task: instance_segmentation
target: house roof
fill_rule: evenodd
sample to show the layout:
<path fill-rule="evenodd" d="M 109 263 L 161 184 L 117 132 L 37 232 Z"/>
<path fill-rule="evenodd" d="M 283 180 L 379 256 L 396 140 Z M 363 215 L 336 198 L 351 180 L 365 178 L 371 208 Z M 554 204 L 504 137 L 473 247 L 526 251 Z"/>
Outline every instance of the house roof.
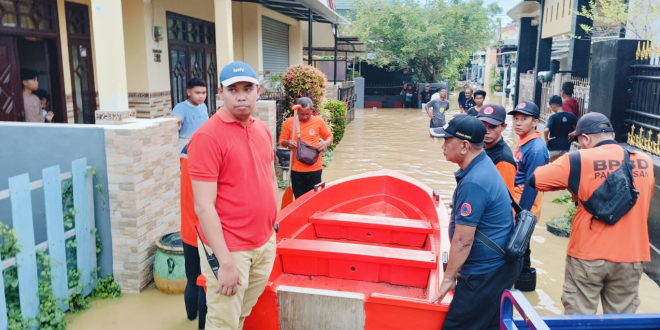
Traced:
<path fill-rule="evenodd" d="M 309 21 L 309 9 L 313 10 L 313 21 L 322 23 L 337 24 L 348 24 L 350 23 L 335 11 L 328 7 L 327 1 L 315 0 L 232 0 L 236 2 L 249 2 L 261 4 L 265 7 L 300 21 Z"/>
<path fill-rule="evenodd" d="M 519 21 L 523 17 L 535 17 L 539 15 L 541 8 L 539 2 L 533 1 L 524 0 L 519 3 L 507 12 L 507 15 L 515 21 Z"/>

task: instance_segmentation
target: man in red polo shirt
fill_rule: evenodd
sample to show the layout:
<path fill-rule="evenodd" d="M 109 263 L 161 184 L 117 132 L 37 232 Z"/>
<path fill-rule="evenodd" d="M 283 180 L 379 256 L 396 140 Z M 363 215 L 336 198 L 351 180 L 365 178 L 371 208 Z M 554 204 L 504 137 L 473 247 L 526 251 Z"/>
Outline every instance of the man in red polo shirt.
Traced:
<path fill-rule="evenodd" d="M 251 116 L 260 93 L 257 76 L 250 66 L 242 62 L 233 62 L 224 67 L 220 74 L 218 92 L 225 105 L 196 132 L 189 143 L 188 151 L 190 176 L 192 180 L 195 210 L 203 230 L 199 244 L 202 272 L 207 280 L 207 306 L 206 329 L 240 329 L 265 287 L 274 262 L 276 246 L 274 227 L 277 211 L 276 200 L 277 184 L 273 162 L 274 157 L 272 137 L 266 124 Z M 219 268 L 216 281 L 204 249 L 217 257 Z"/>

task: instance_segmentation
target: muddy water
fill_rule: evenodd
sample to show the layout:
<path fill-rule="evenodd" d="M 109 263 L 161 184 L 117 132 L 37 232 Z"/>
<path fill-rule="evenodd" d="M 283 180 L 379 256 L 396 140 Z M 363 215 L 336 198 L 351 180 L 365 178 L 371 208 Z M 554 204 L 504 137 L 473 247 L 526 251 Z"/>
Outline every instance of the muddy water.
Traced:
<path fill-rule="evenodd" d="M 356 110 L 355 120 L 348 127 L 343 140 L 336 150 L 334 159 L 324 171 L 323 178 L 327 182 L 348 176 L 374 170 L 387 169 L 400 171 L 428 185 L 439 192 L 445 203 L 449 202 L 456 184 L 453 174 L 458 168 L 455 164 L 447 162 L 442 154 L 442 140 L 430 138 L 428 133 L 429 117 L 419 110 L 387 109 Z M 186 319 L 182 295 L 174 296 L 164 294 L 152 288 L 139 295 L 127 295 L 115 300 L 94 302 L 91 309 L 79 315 L 69 316 L 70 324 L 68 329 L 96 329 L 100 330 L 121 329 L 125 330 L 140 329 L 196 329 L 196 321 L 191 322 Z M 525 295 L 541 315 L 562 315 L 561 295 L 563 282 L 565 255 L 568 239 L 556 237 L 545 231 L 545 222 L 553 216 L 562 215 L 565 210 L 562 206 L 550 203 L 559 193 L 545 194 L 542 215 L 532 240 L 532 262 L 538 273 L 537 290 Z M 660 313 L 660 288 L 645 275 L 640 284 L 641 303 L 638 313 Z M 506 141 L 512 146 L 516 139 L 508 128 L 504 135 Z"/>

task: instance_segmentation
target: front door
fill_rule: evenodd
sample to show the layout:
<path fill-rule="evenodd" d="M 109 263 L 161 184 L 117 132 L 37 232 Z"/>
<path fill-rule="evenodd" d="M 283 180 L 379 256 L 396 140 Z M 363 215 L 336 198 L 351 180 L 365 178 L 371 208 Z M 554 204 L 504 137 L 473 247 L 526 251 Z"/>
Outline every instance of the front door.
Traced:
<path fill-rule="evenodd" d="M 215 24 L 182 15 L 167 12 L 167 26 L 169 51 L 172 106 L 187 100 L 186 85 L 188 80 L 195 77 L 205 80 L 207 85 L 207 96 L 206 103 L 210 116 L 216 112 L 217 77 L 217 69 L 215 39 Z"/>
<path fill-rule="evenodd" d="M 96 100 L 96 95 L 94 79 L 89 14 L 88 6 L 67 1 L 65 4 L 70 64 L 73 89 L 73 103 L 75 123 L 81 123 L 92 124 L 95 122 Z"/>
<path fill-rule="evenodd" d="M 20 72 L 16 53 L 17 51 L 15 38 L 10 36 L 0 36 L 0 121 L 24 121 L 24 113 L 22 93 L 22 84 L 20 78 Z"/>

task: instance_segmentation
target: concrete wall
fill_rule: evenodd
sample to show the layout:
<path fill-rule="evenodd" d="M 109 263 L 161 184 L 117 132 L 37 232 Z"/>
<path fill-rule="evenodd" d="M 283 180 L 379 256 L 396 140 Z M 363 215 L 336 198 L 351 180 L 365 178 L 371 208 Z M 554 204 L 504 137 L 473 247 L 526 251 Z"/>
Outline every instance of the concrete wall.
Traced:
<path fill-rule="evenodd" d="M 59 164 L 61 173 L 71 172 L 71 161 L 85 157 L 89 166 L 98 166 L 97 172 L 101 178 L 94 184 L 102 184 L 103 193 L 94 192 L 95 200 L 95 211 L 94 216 L 103 247 L 98 264 L 101 269 L 100 275 L 105 276 L 112 272 L 113 254 L 113 241 L 111 237 L 110 212 L 110 205 L 103 206 L 101 195 L 106 202 L 110 200 L 106 158 L 104 146 L 105 140 L 103 128 L 94 125 L 36 124 L 0 122 L 0 181 L 0 190 L 8 189 L 8 178 L 17 175 L 28 173 L 31 181 L 36 181 L 42 178 L 41 169 Z M 32 200 L 35 235 L 37 245 L 47 239 L 45 217 L 43 188 L 32 190 Z M 0 200 L 0 220 L 11 226 L 11 216 L 10 199 Z"/>

